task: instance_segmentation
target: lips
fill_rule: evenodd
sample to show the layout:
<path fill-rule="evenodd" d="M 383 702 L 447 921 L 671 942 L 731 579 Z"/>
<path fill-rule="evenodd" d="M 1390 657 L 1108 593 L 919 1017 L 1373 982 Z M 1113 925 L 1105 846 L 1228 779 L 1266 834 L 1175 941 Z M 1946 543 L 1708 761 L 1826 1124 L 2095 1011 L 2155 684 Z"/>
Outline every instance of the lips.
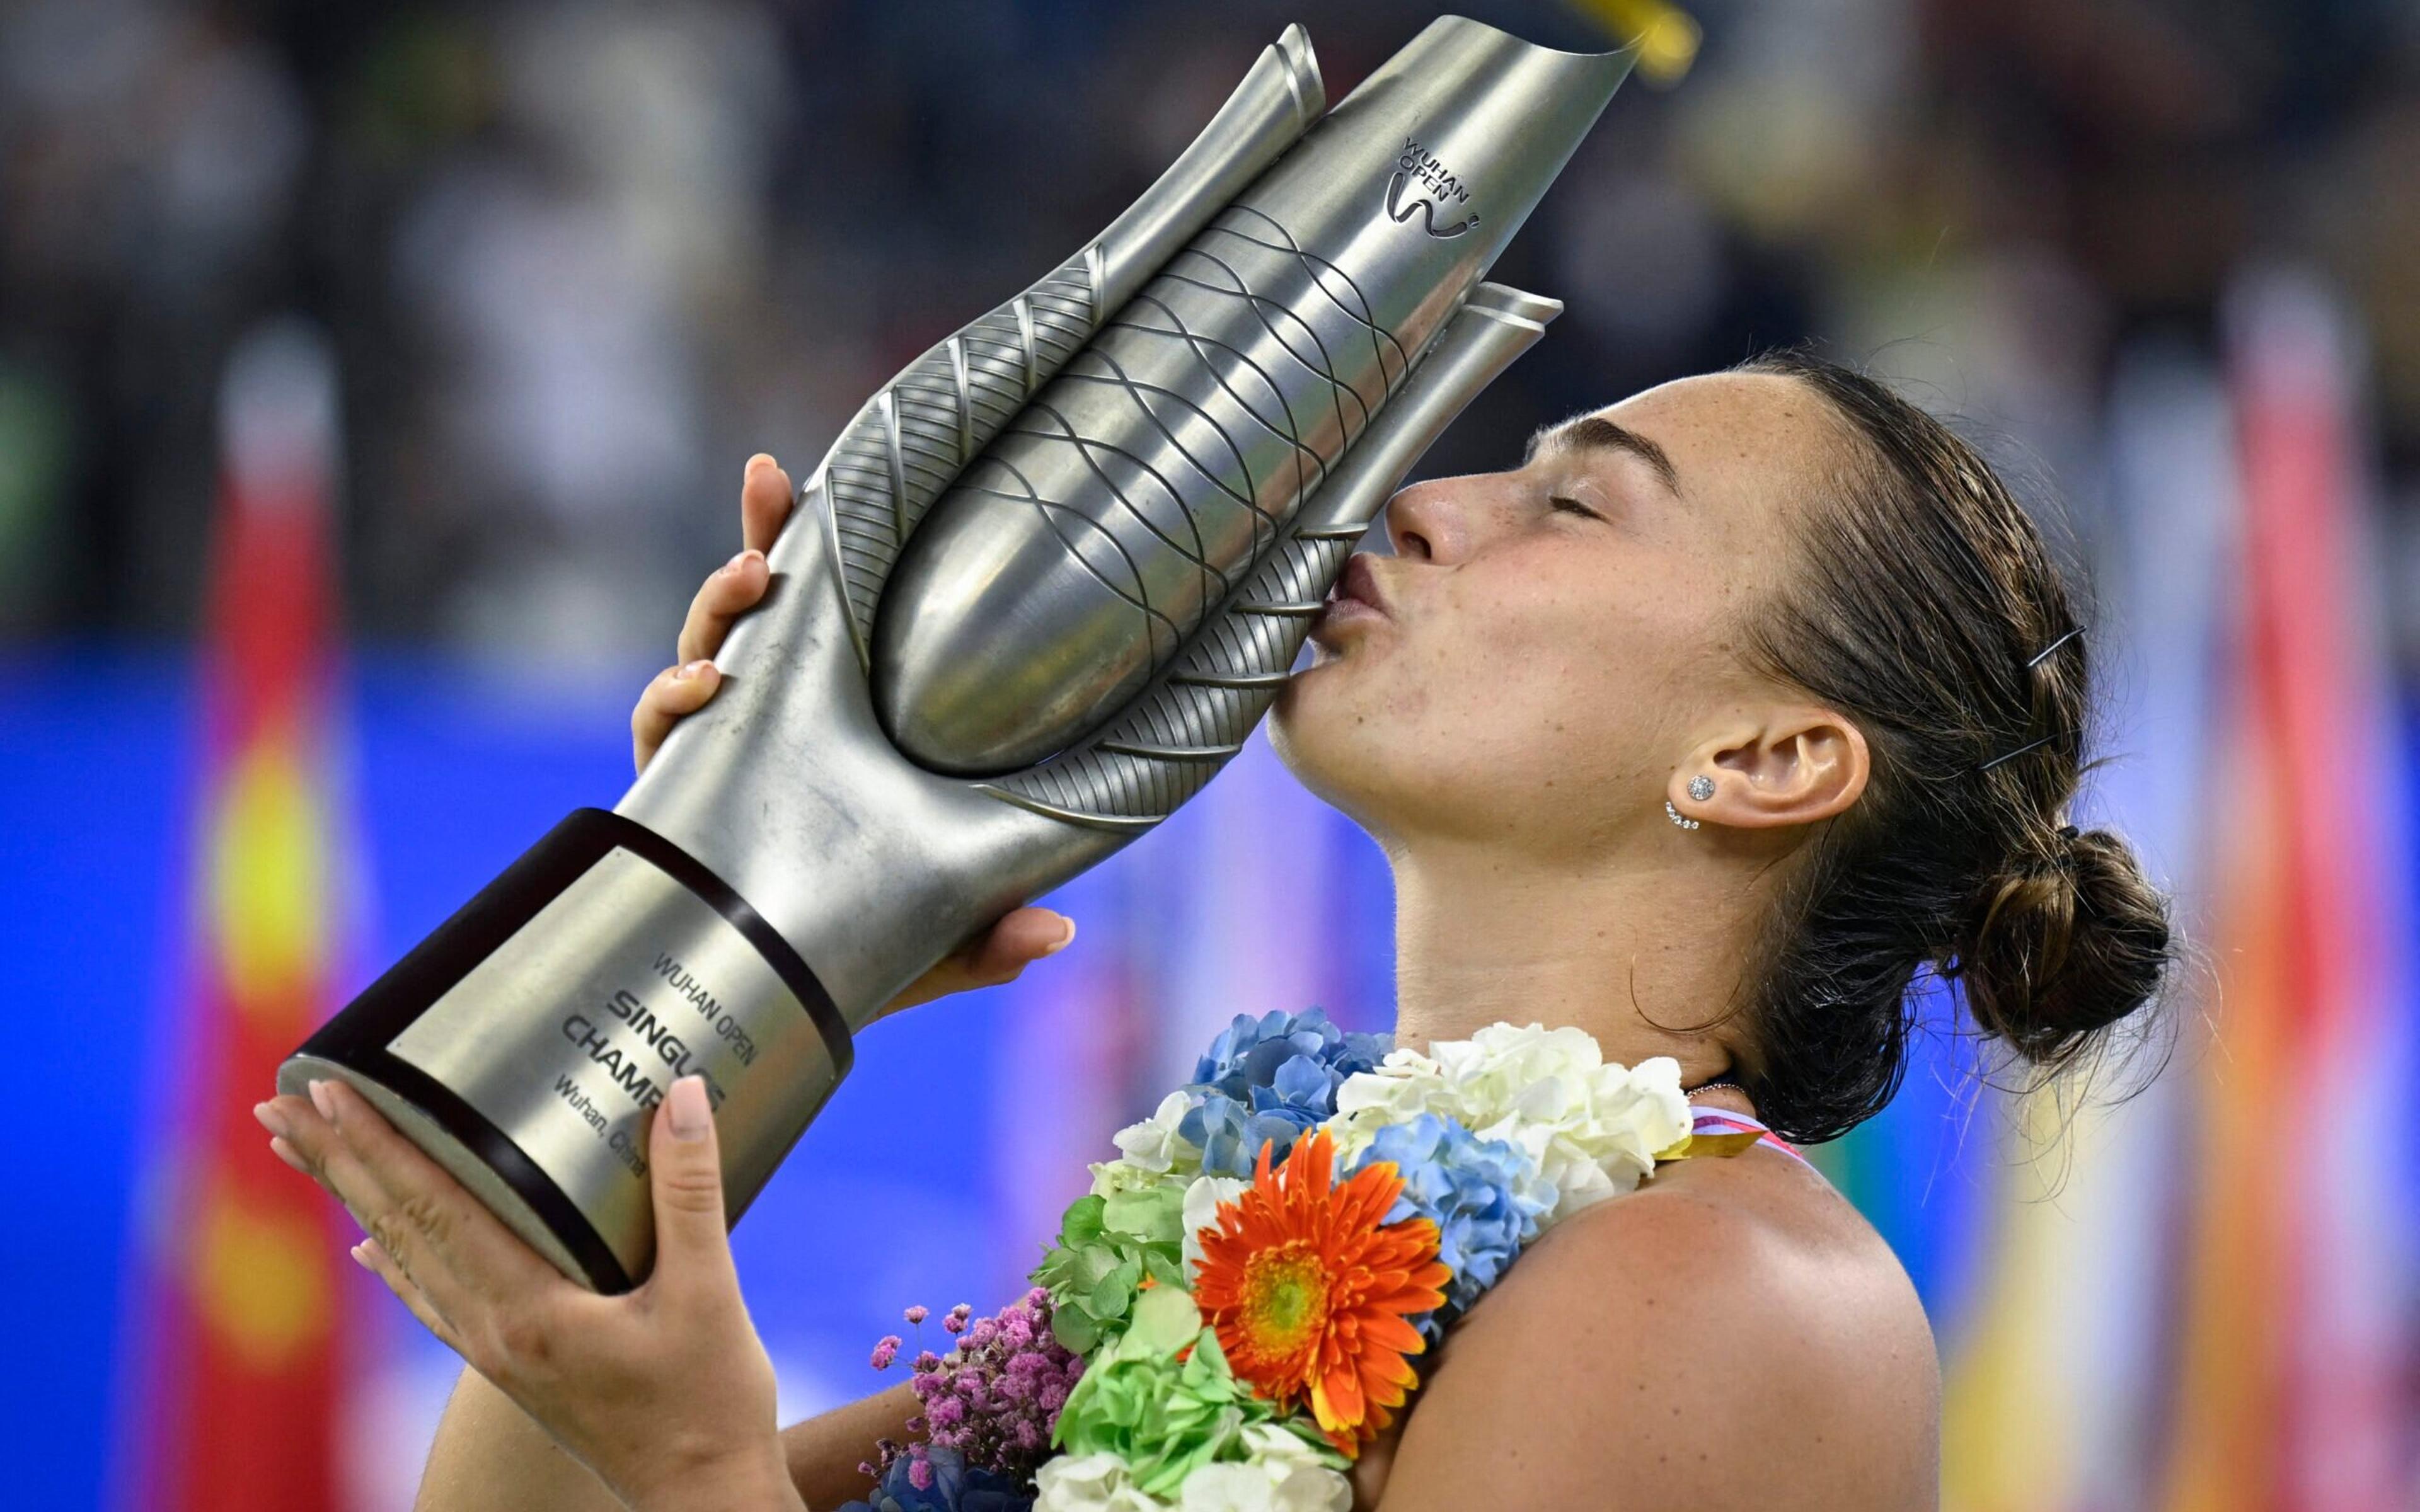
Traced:
<path fill-rule="evenodd" d="M 1382 614 L 1388 612 L 1388 607 L 1373 568 L 1372 553 L 1356 551 L 1349 557 L 1330 599 L 1334 602 L 1357 602 Z"/>
<path fill-rule="evenodd" d="M 1309 630 L 1311 640 L 1334 652 L 1345 644 L 1345 630 L 1362 622 L 1374 622 L 1388 617 L 1386 595 L 1378 581 L 1369 553 L 1356 553 L 1349 558 L 1322 611 Z"/>

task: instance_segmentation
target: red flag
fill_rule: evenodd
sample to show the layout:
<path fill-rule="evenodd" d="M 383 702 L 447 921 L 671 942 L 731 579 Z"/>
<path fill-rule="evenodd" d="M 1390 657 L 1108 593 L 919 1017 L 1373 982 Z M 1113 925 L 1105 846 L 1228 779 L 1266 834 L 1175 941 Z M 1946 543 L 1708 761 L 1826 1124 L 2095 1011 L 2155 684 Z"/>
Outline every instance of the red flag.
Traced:
<path fill-rule="evenodd" d="M 2211 814 L 2217 862 L 2212 943 L 2217 1043 L 2197 1069 L 2202 1122 L 2187 1264 L 2167 1506 L 2178 1511 L 2381 1512 L 2395 1504 L 2396 1382 L 2401 1341 L 2393 1288 L 2401 1267 L 2386 1225 L 2400 1109 L 2392 1024 L 2402 988 L 2393 945 L 2409 927 L 2400 915 L 2389 673 L 2366 527 L 2354 356 L 2335 308 L 2313 285 L 2280 277 L 2250 283 L 2235 301 L 2231 359 L 2244 507 L 2238 711 L 2211 748 L 2231 777 Z"/>
<path fill-rule="evenodd" d="M 333 1509 L 339 1504 L 337 1341 L 342 1278 L 328 1199 L 273 1157 L 250 1108 L 271 1090 L 278 1063 L 330 1010 L 338 872 L 325 766 L 333 591 L 328 517 L 335 454 L 334 383 L 324 342 L 304 327 L 282 323 L 254 333 L 231 357 L 222 396 L 219 500 L 203 651 L 204 767 L 194 815 L 192 959 L 184 977 L 171 1193 L 156 1265 L 139 1498 L 142 1506 L 185 1512 Z"/>

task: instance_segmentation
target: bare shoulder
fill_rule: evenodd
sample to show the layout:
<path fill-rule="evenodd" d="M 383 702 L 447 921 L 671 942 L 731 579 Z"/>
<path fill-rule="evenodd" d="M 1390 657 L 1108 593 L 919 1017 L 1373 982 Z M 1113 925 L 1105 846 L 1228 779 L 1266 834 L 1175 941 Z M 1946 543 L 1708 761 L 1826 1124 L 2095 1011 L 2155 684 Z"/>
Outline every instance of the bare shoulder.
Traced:
<path fill-rule="evenodd" d="M 1646 1188 L 1573 1217 L 1536 1244 L 1450 1337 L 1388 1464 L 1382 1503 L 1388 1512 L 1418 1512 L 1511 1500 L 1524 1504 L 1616 1506 L 1634 1512 L 1725 1507 L 1918 1512 L 1937 1504 L 1938 1378 L 1931 1336 L 1913 1287 L 1879 1235 L 1819 1178 L 1773 1150 L 1753 1150 L 1732 1160 L 1683 1163 Z"/>

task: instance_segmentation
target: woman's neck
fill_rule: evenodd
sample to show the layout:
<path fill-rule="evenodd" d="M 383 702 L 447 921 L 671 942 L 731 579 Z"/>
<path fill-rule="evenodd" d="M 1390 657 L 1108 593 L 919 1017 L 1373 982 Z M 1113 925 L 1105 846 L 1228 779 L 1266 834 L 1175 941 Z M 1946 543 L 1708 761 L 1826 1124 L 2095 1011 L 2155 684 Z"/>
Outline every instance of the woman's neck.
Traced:
<path fill-rule="evenodd" d="M 1686 1087 L 1729 1073 L 1739 1026 L 1723 1021 L 1735 1004 L 1754 944 L 1751 888 L 1711 857 L 1688 856 L 1643 866 L 1631 859 L 1587 868 L 1533 860 L 1501 846 L 1426 841 L 1389 848 L 1396 884 L 1397 1039 L 1409 1047 L 1467 1036 L 1497 1021 L 1578 1026 L 1596 1038 L 1608 1059 L 1627 1064 L 1662 1054 L 1679 1059 Z"/>

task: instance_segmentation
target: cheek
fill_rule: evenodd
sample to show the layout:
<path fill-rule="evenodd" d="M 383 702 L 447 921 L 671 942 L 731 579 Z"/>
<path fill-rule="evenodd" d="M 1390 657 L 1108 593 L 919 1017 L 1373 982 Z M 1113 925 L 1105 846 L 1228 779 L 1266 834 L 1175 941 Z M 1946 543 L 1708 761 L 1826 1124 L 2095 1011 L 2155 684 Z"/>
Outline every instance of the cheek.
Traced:
<path fill-rule="evenodd" d="M 1271 734 L 1280 753 L 1313 791 L 1366 819 L 1377 810 L 1450 807 L 1481 825 L 1517 822 L 1541 805 L 1570 805 L 1575 792 L 1614 795 L 1643 767 L 1644 714 L 1659 704 L 1650 688 L 1666 680 L 1639 623 L 1608 586 L 1601 564 L 1568 559 L 1479 563 L 1435 581 L 1399 623 L 1375 631 L 1340 661 L 1319 667 L 1289 687 L 1278 704 Z"/>

